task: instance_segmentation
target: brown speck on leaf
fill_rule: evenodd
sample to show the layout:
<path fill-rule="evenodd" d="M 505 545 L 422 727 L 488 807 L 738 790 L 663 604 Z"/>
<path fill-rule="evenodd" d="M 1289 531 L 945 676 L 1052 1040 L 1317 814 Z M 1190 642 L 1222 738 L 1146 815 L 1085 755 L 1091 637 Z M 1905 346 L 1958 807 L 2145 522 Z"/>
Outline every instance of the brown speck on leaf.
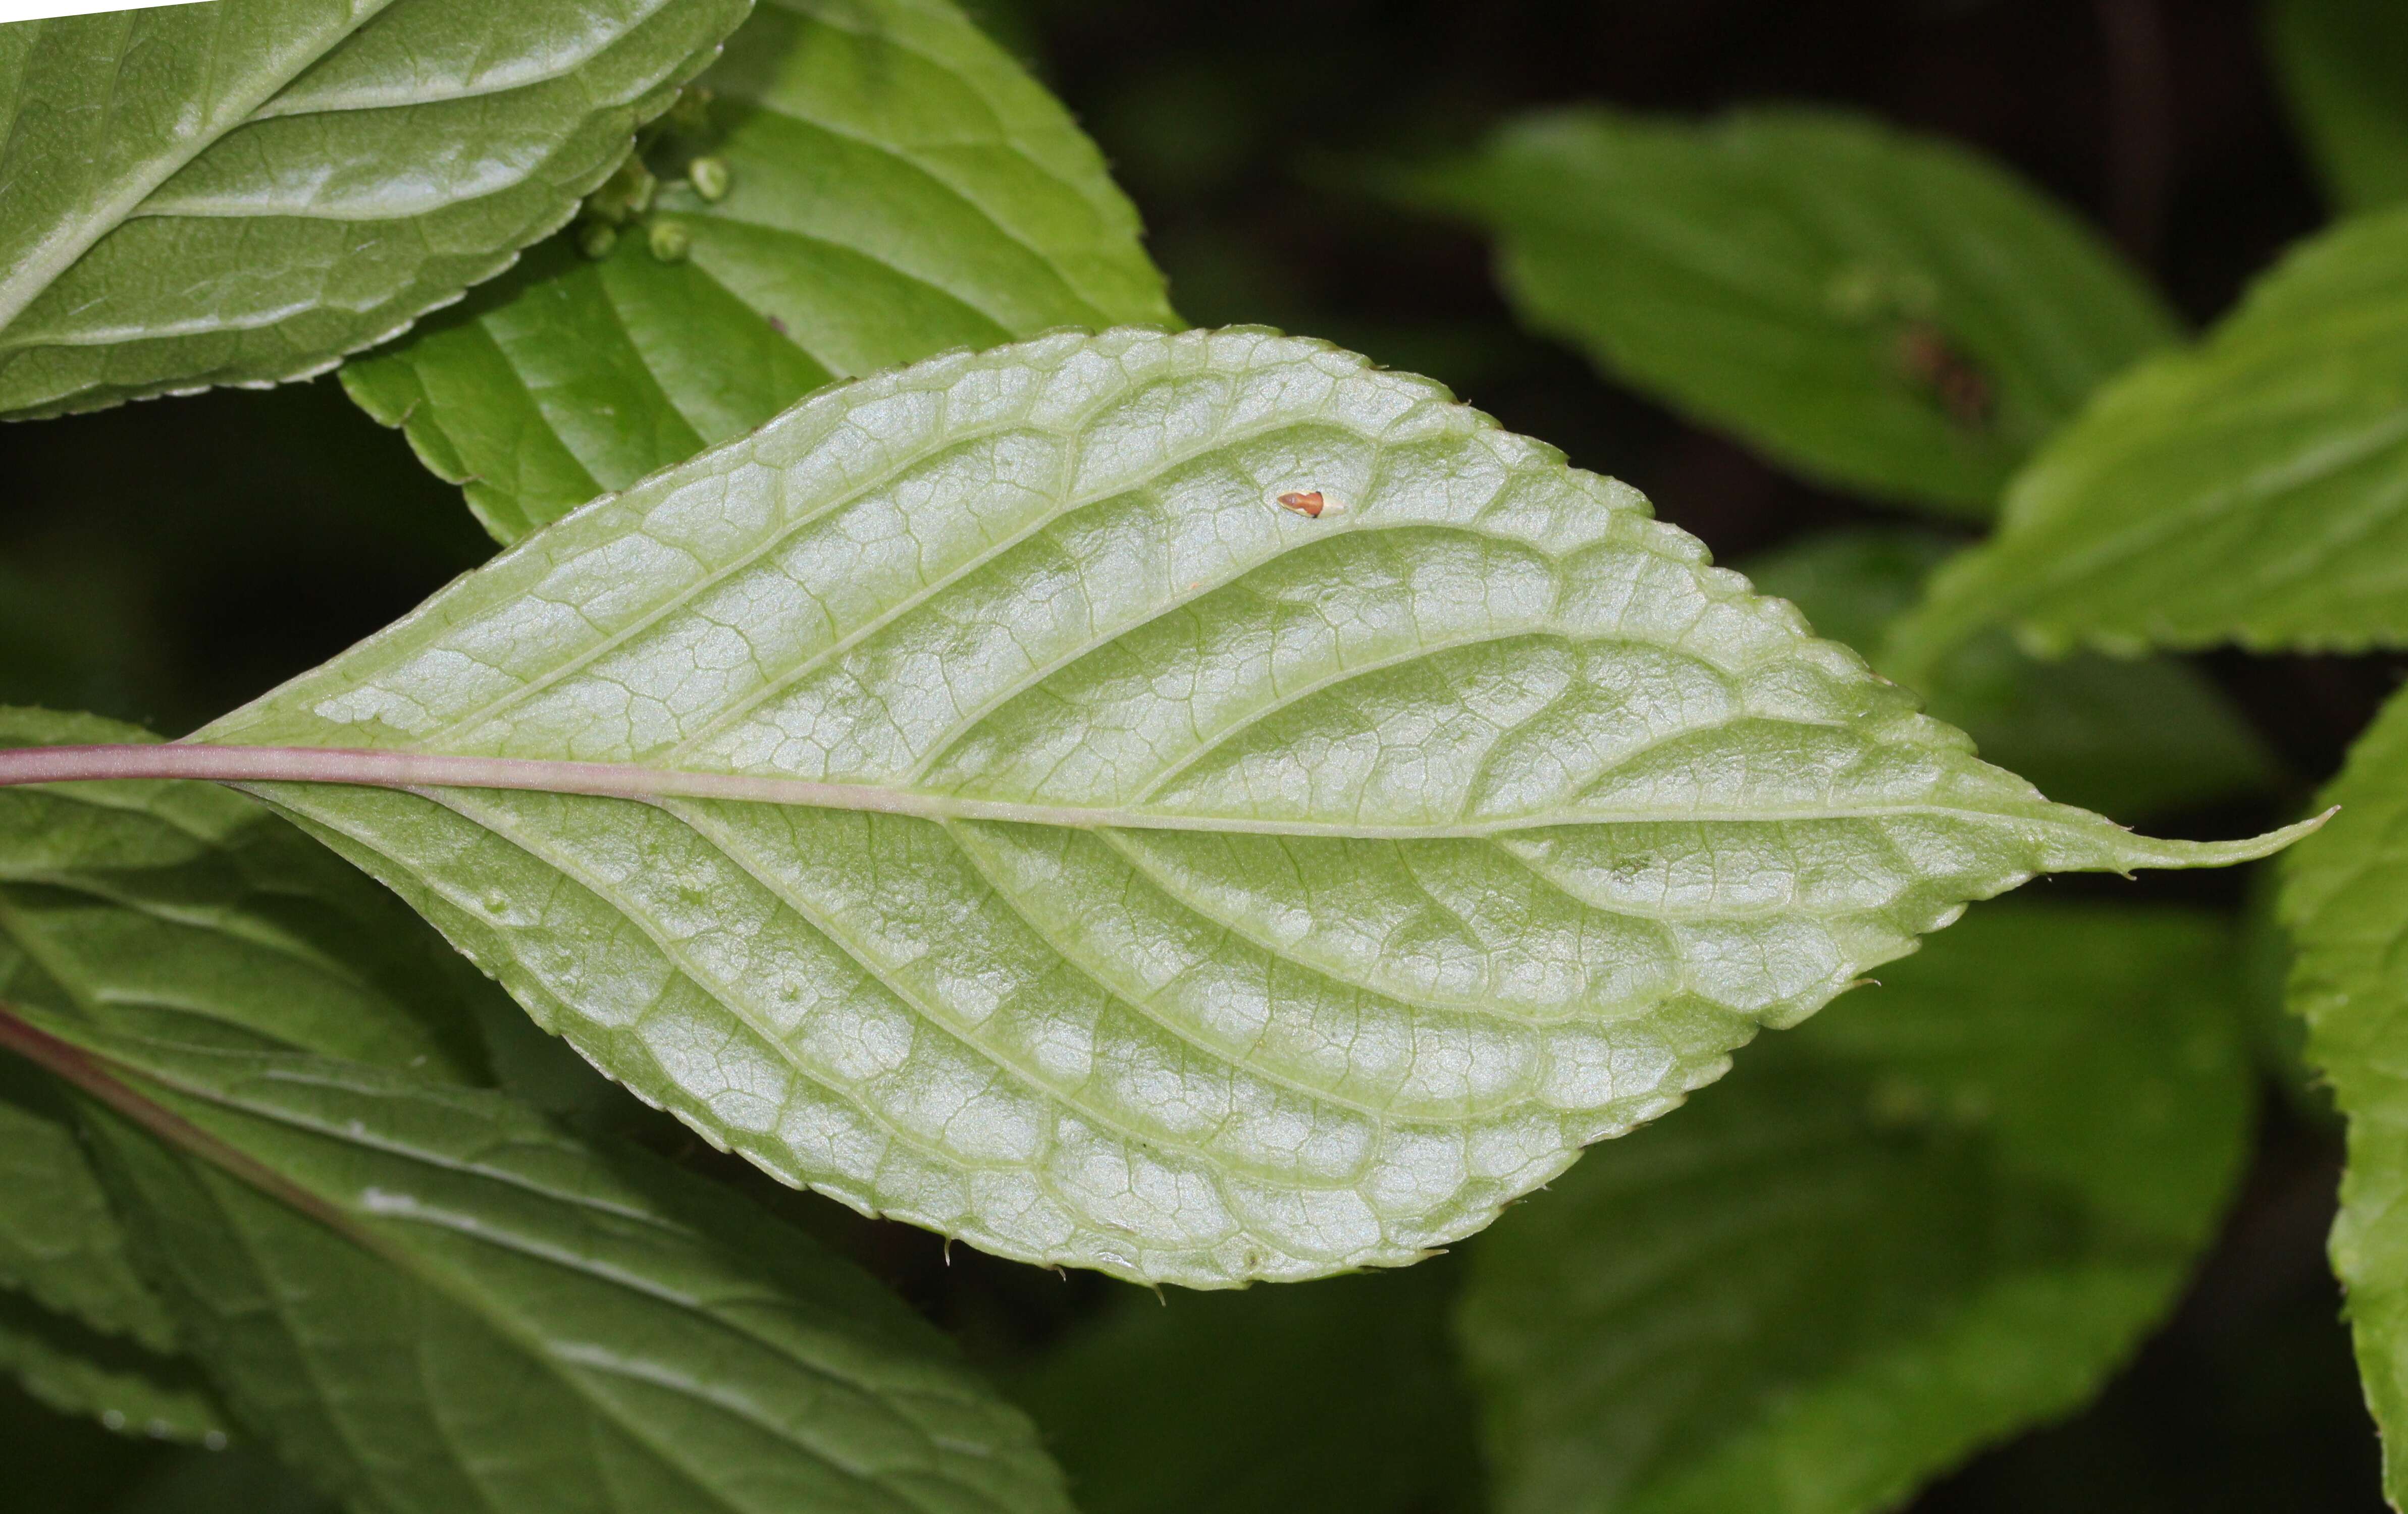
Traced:
<path fill-rule="evenodd" d="M 1899 333 L 1896 346 L 1896 362 L 1907 377 L 1932 393 L 1956 423 L 1972 430 L 1986 430 L 1994 417 L 1996 397 L 1990 379 L 1977 363 L 1956 349 L 1944 332 L 1928 321 L 1914 321 Z"/>
<path fill-rule="evenodd" d="M 783 337 L 788 334 L 788 328 L 781 319 L 774 315 L 767 317 L 767 322 L 772 331 Z"/>
<path fill-rule="evenodd" d="M 1326 504 L 1321 491 L 1283 493 L 1277 497 L 1277 503 L 1286 509 L 1317 520 L 1324 512 Z"/>

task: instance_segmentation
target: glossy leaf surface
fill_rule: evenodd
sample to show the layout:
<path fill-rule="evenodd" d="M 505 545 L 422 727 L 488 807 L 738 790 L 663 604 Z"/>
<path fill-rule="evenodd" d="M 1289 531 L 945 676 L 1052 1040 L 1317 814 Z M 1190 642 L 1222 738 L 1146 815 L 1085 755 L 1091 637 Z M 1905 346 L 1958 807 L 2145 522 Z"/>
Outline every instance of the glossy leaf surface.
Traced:
<path fill-rule="evenodd" d="M 2280 910 L 2295 945 L 2288 1004 L 2308 1024 L 2307 1053 L 2348 1122 L 2348 1155 L 2331 1247 L 2332 1264 L 2343 1284 L 2367 1400 L 2384 1436 L 2385 1487 L 2395 1507 L 2408 1501 L 2408 1075 L 2397 1051 L 2408 1028 L 2408 981 L 2401 970 L 2408 945 L 2408 698 L 2395 696 L 2356 747 L 2327 797 L 2344 807 L 2328 837 L 2286 864 Z"/>
<path fill-rule="evenodd" d="M 1474 219 L 1497 236 L 1504 290 L 1525 321 L 1578 347 L 1607 372 L 1818 480 L 1974 519 L 1991 515 L 2014 469 L 2105 379 L 2175 336 L 2174 321 L 2152 292 L 2087 227 L 2002 169 L 1959 148 L 1837 113 L 1760 109 L 1702 126 L 1590 109 L 1541 114 L 1503 129 L 1476 157 L 1412 177 L 1408 196 Z"/>
<path fill-rule="evenodd" d="M 627 152 L 635 124 L 664 108 L 744 14 L 744 0 L 594 0 L 570 9 L 532 0 L 217 0 L 213 2 L 0 25 L 0 415 L 47 415 L 216 384 L 276 382 L 322 371 L 507 266 L 520 250 L 556 227 Z"/>
<path fill-rule="evenodd" d="M 305 782 L 263 790 L 403 893 L 552 1027 L 631 1087 L 781 1177 L 1017 1257 L 1206 1285 L 1402 1264 L 1477 1228 L 1597 1141 L 1672 1107 L 1763 1024 L 1790 1024 L 1960 909 L 2044 869 L 2221 864 L 2282 844 L 2150 842 L 1975 761 L 1962 737 L 1650 515 L 1640 497 L 1455 405 L 1436 386 L 1313 342 L 1239 330 L 1060 336 L 930 363 L 821 393 L 759 431 L 534 536 L 360 647 L 208 729 L 206 742 L 394 752 L 384 790 L 337 787 L 350 759 L 296 757 Z M 1303 489 L 1324 496 L 1318 518 L 1279 502 Z M 483 778 L 424 779 L 457 756 Z"/>
<path fill-rule="evenodd" d="M 2344 213 L 2380 208 L 2408 201 L 2408 10 L 2387 0 L 2277 0 L 2268 10 L 2272 55 L 2286 88 L 2289 106 L 2338 207 Z"/>
<path fill-rule="evenodd" d="M 2057 436 L 2016 482 L 1996 536 L 1935 577 L 1929 601 L 1899 633 L 1902 650 L 1923 662 L 1993 623 L 2011 622 L 2027 642 L 2050 652 L 2085 645 L 2120 653 L 2233 642 L 2261 650 L 2352 651 L 2400 644 L 2408 635 L 2408 593 L 2396 567 L 2408 551 L 2408 412 L 2399 401 L 2408 378 L 2408 209 L 2351 221 L 2300 249 L 2252 290 L 2241 308 L 2198 347 L 2155 359 L 2116 382 L 2081 420 Z"/>
<path fill-rule="evenodd" d="M 945 0 L 765 0 L 709 76 L 709 125 L 674 132 L 652 156 L 668 182 L 649 215 L 616 232 L 616 249 L 595 262 L 561 241 L 397 350 L 345 370 L 346 386 L 378 420 L 405 427 L 423 458 L 442 477 L 464 484 L 477 516 L 505 543 L 578 506 L 752 428 L 830 378 L 870 373 L 956 347 L 981 348 L 1056 327 L 1176 321 L 1139 239 L 1138 219 L 1066 110 Z M 695 158 L 724 165 L 725 197 L 707 200 L 686 181 Z M 674 229 L 685 248 L 673 263 L 652 250 L 654 228 Z"/>
<path fill-rule="evenodd" d="M 41 1025 L 0 1019 L 0 1036 L 86 1095 L 113 1189 L 132 1195 L 137 1237 L 228 1401 L 288 1459 L 352 1507 L 431 1513 L 474 1507 L 548 1511 L 837 1508 L 900 1514 L 1068 1514 L 1058 1478 L 1024 1418 L 970 1378 L 934 1334 L 868 1279 L 733 1195 L 638 1150 L 577 1142 L 498 1093 L 437 1085 L 358 1064 L 136 1038 L 44 1016 Z"/>
<path fill-rule="evenodd" d="M 1915 1487 L 1984 1444 L 2080 1406 L 2173 1303 L 2241 1168 L 2250 1085 L 2231 994 L 2230 926 L 2214 915 L 2014 905 L 1977 914 L 1815 1023 L 1749 1054 L 1736 1074 L 1674 1120 L 1598 1152 L 1480 1243 L 1459 1326 L 1484 1396 L 1499 1513 L 1860 1514 L 1899 1507 Z"/>
<path fill-rule="evenodd" d="M 2027 777 L 2052 796 L 2130 821 L 2264 790 L 2275 776 L 2272 755 L 2227 698 L 2204 676 L 2178 662 L 2082 655 L 2045 664 L 2021 654 L 2002 632 L 1969 645 L 1925 677 L 1920 687 L 1931 714 L 1967 731 L 1985 759 Z M 1759 590 L 1797 603 L 1819 634 L 1847 643 L 1881 663 L 1892 625 L 1917 601 L 1926 580 L 1956 550 L 1939 536 L 1903 530 L 1842 530 L 1813 536 L 1739 564 Z"/>

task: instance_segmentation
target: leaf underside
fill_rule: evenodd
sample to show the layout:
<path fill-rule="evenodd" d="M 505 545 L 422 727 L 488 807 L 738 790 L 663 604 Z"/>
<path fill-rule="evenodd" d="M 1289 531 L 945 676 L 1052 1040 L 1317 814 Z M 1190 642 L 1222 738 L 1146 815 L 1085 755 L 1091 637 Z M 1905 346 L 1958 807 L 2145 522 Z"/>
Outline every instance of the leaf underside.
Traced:
<path fill-rule="evenodd" d="M 1413 1262 L 1714 1076 L 1758 1026 L 1792 1023 L 1961 908 L 2046 869 L 2214 864 L 2261 853 L 2283 836 L 2217 848 L 2143 840 L 1976 761 L 1964 739 L 1647 512 L 1642 499 L 1406 378 L 1318 343 L 1237 330 L 1053 336 L 824 391 L 752 435 L 581 510 L 452 586 L 394 627 L 202 733 L 203 741 L 537 758 L 842 785 L 861 807 L 478 790 L 264 785 L 260 791 L 396 889 L 553 1029 L 632 1089 L 781 1177 L 1011 1256 L 1207 1286 Z M 1326 497 L 1317 520 L 1277 502 L 1302 488 Z"/>
<path fill-rule="evenodd" d="M 1484 1397 L 1498 1514 L 1848 1514 L 1900 1507 L 1918 1485 L 1985 1444 L 2082 1405 L 2171 1306 L 2210 1235 L 2246 1150 L 2249 1081 L 2237 1034 L 2229 924 L 2207 913 L 2011 905 L 1982 912 L 1884 975 L 1858 1003 L 1764 1048 L 1683 1116 L 1596 1153 L 1477 1248 L 1459 1332 Z"/>
<path fill-rule="evenodd" d="M 2094 233 L 2007 172 L 1952 145 L 1830 111 L 1753 109 L 1704 126 L 1584 108 L 1543 113 L 1505 127 L 1475 158 L 1414 173 L 1402 190 L 1409 198 L 1473 218 L 1498 236 L 1502 286 L 1525 320 L 1578 346 L 1607 371 L 1815 478 L 1962 517 L 1987 518 L 2028 450 L 2075 412 L 2097 384 L 2176 335 L 2172 313 Z"/>
<path fill-rule="evenodd" d="M 90 1121 L 113 1191 L 126 1194 L 146 1256 L 243 1422 L 272 1437 L 280 1454 L 349 1505 L 414 1514 L 499 1507 L 537 1514 L 710 1508 L 746 1514 L 837 1507 L 869 1514 L 1068 1514 L 1059 1478 L 1025 1420 L 959 1367 L 944 1341 L 877 1285 L 738 1197 L 639 1151 L 576 1140 L 496 1093 L 431 1084 L 383 1069 L 286 1054 L 177 1045 L 54 1021 L 40 1029 L 0 1027 L 21 1047 L 52 1030 L 73 1039 L 42 1054 L 107 1103 Z"/>
<path fill-rule="evenodd" d="M 2238 311 L 2199 346 L 2148 362 L 2111 386 L 2081 419 L 2055 438 L 2016 482 L 1996 536 L 1936 575 L 1929 600 L 1898 634 L 1909 657 L 1927 660 L 1988 625 L 2005 622 L 2044 651 L 2088 646 L 2117 653 L 2232 643 L 2261 650 L 2357 652 L 2408 640 L 2408 597 L 2395 566 L 2408 551 L 2408 414 L 2398 402 L 2408 366 L 2408 208 L 2350 221 L 2302 248 L 2256 286 Z"/>
<path fill-rule="evenodd" d="M 1138 219 L 1068 113 L 946 0 L 764 0 L 700 84 L 712 93 L 708 129 L 673 132 L 652 155 L 667 183 L 650 216 L 620 232 L 615 250 L 595 262 L 559 241 L 398 348 L 344 369 L 349 393 L 379 421 L 404 427 L 423 460 L 465 491 L 475 514 L 505 544 L 578 506 L 749 430 L 830 379 L 879 371 L 956 347 L 979 348 L 1059 327 L 1177 322 L 1139 239 Z M 683 164 L 703 154 L 727 165 L 727 195 L 709 202 L 682 182 Z M 684 232 L 690 250 L 667 263 L 649 248 L 654 226 Z"/>
<path fill-rule="evenodd" d="M 509 1098 L 457 1084 L 481 1076 L 467 986 L 498 995 L 387 893 L 245 796 L 205 783 L 148 781 L 0 789 L 0 1282 L 26 1294 L 0 1293 L 0 1364 L 49 1402 L 136 1433 L 213 1439 L 227 1426 L 187 1347 L 252 1434 L 359 1507 L 419 1514 L 474 1507 L 545 1510 L 838 1507 L 898 1514 L 1063 1514 L 1057 1476 L 1023 1420 L 952 1362 L 941 1341 L 863 1277 L 712 1183 L 603 1140 L 577 1140 Z M 0 743 L 21 746 L 143 739 L 115 721 L 0 710 Z"/>
<path fill-rule="evenodd" d="M 2328 835 L 2286 863 L 2279 908 L 2296 949 L 2287 993 L 2289 1007 L 2308 1023 L 2307 1053 L 2348 1121 L 2347 1160 L 2331 1246 L 2332 1264 L 2343 1284 L 2367 1400 L 2384 1437 L 2385 1487 L 2395 1508 L 2408 1502 L 2408 1459 L 2401 1450 L 2408 1430 L 2408 1085 L 2397 1053 L 2408 1019 L 2401 956 L 2408 945 L 2408 697 L 2395 696 L 2356 747 L 2326 797 L 2343 807 Z"/>
<path fill-rule="evenodd" d="M 252 800 L 205 783 L 130 782 L 0 790 L 0 1000 L 131 1030 L 222 1043 L 313 1050 L 442 1077 L 478 1077 L 482 1071 L 471 996 L 491 991 L 388 895 Z M 27 1332 L 17 1367 L 54 1404 L 69 1391 L 42 1385 L 84 1382 L 83 1396 L 162 1382 L 179 1336 L 173 1319 L 133 1265 L 122 1226 L 91 1163 L 69 1103 L 43 1073 L 0 1056 L 0 1288 L 17 1289 L 78 1329 L 123 1342 L 79 1374 L 66 1360 L 66 1328 Z M 140 729 L 87 716 L 0 707 L 0 747 L 151 741 Z M 213 1427 L 163 1407 L 146 1411 L 129 1398 L 111 1407 L 136 1427 L 156 1421 L 193 1435 Z"/>
<path fill-rule="evenodd" d="M 745 13 L 745 0 L 594 0 L 568 10 L 536 0 L 217 0 L 213 3 L 0 25 L 0 416 L 39 417 L 219 384 L 262 384 L 306 377 L 402 330 L 416 317 L 506 267 L 521 249 L 557 227 L 626 153 L 634 125 L 663 109 Z"/>

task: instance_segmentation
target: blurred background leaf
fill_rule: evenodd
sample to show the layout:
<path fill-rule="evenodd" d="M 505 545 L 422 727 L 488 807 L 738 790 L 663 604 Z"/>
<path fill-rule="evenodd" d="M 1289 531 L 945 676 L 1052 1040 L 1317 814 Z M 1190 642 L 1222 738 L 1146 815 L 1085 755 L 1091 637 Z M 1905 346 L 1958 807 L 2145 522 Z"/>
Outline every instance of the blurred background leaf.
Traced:
<path fill-rule="evenodd" d="M 1332 1514 L 1469 1514 L 1483 1506 L 1473 1402 L 1457 1371 L 1445 1321 L 1461 1269 L 1443 1261 L 1297 1287 L 1261 1285 L 1237 1292 L 1167 1291 L 1157 1297 L 1115 1285 L 1111 1304 L 1010 1387 L 1035 1417 L 1066 1471 L 1082 1514 L 1247 1514 L 1282 1507 Z"/>
<path fill-rule="evenodd" d="M 1793 1034 L 1752 1049 L 1722 1088 L 1701 1091 L 1678 1117 L 1592 1150 L 1540 1201 L 1520 1207 L 1479 1248 L 1459 1328 L 1484 1397 L 1501 1514 L 1763 1510 L 1770 1514 L 1850 1514 L 1889 1508 L 1976 1447 L 2079 1407 L 2172 1306 L 2221 1212 L 2244 1157 L 2250 1106 L 2225 922 L 2211 915 L 2011 904 L 1979 909 Z"/>
<path fill-rule="evenodd" d="M 1499 130 L 1477 155 L 1400 174 L 1396 183 L 1405 199 L 1474 219 L 1498 240 L 1498 280 L 1526 323 L 1575 344 L 1608 372 L 1821 481 L 1977 520 L 1989 516 L 2019 460 L 2075 411 L 2099 382 L 2175 336 L 2175 324 L 2153 291 L 2075 218 L 1992 163 L 1938 138 L 1901 133 L 1866 118 L 1826 111 L 1749 109 L 1705 126 L 1593 108 L 1526 117 Z"/>
<path fill-rule="evenodd" d="M 2200 344 L 2157 357 L 2120 377 L 2016 478 L 1995 537 L 1935 574 L 1927 602 L 1897 629 L 1898 663 L 1912 682 L 1934 658 L 1991 625 L 2012 624 L 2025 644 L 2058 654 L 2080 646 L 2120 653 L 2233 644 L 2257 650 L 2354 652 L 2408 643 L 2408 206 L 2347 221 L 2293 250 Z"/>
<path fill-rule="evenodd" d="M 2338 211 L 2363 211 L 2408 201 L 2408 8 L 2389 0 L 2273 0 L 2268 8 L 2269 38 L 2297 122 Z"/>

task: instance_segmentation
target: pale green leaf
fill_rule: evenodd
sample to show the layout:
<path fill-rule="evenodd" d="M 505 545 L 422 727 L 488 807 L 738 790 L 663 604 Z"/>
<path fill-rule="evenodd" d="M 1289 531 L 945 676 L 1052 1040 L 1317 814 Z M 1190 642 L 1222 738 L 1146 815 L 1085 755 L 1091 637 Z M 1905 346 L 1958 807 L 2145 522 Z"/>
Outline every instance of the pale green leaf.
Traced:
<path fill-rule="evenodd" d="M 2266 789 L 2275 775 L 2275 763 L 2263 742 L 2210 680 L 2184 664 L 2168 660 L 2137 661 L 2082 655 L 2045 664 L 2019 653 L 2005 635 L 1993 633 L 1960 650 L 1920 682 L 1929 713 L 1967 731 L 1985 759 L 2020 774 L 2059 800 L 2134 821 Z M 1882 661 L 1891 625 L 1918 597 L 1928 575 L 1955 550 L 1940 536 L 1908 530 L 1866 528 L 1825 533 L 1739 564 L 1759 590 L 1797 603 L 1817 631 Z"/>
<path fill-rule="evenodd" d="M 840 1508 L 872 1514 L 1068 1514 L 1059 1478 L 1024 1417 L 970 1377 L 934 1333 L 872 1281 L 736 1196 L 634 1149 L 578 1142 L 505 1097 L 350 1063 L 140 1038 L 26 1011 L 27 1021 L 0 1018 L 0 1039 L 79 1088 L 115 1190 L 132 1194 L 136 1234 L 225 1398 L 294 1465 L 353 1506 L 412 1514 L 494 1507 L 523 1514 L 712 1508 L 752 1514 Z"/>
<path fill-rule="evenodd" d="M 595 262 L 562 241 L 397 350 L 345 369 L 346 387 L 380 421 L 404 426 L 422 457 L 443 478 L 465 484 L 471 509 L 505 543 L 591 499 L 749 430 L 830 378 L 869 373 L 959 346 L 982 347 L 1057 327 L 1176 321 L 1139 239 L 1138 219 L 1068 113 L 946 0 L 765 0 L 701 84 L 713 93 L 708 129 L 673 133 L 651 156 L 667 183 L 651 214 L 618 231 L 615 250 Z M 681 183 L 696 156 L 726 165 L 727 193 L 714 203 Z M 682 235 L 688 250 L 673 263 L 651 250 L 656 227 Z"/>
<path fill-rule="evenodd" d="M 181 781 L 0 789 L 0 998 L 133 1029 L 313 1050 L 452 1077 L 480 1077 L 481 1061 L 471 1007 L 484 984 L 388 893 L 251 799 L 213 785 Z M 175 1348 L 175 1324 L 126 1260 L 123 1233 L 87 1161 L 69 1111 L 40 1074 L 0 1063 L 0 1283 L 98 1330 L 165 1353 Z M 140 729 L 88 716 L 0 707 L 0 748 L 153 740 Z"/>
<path fill-rule="evenodd" d="M 1899 1506 L 1916 1486 L 1984 1444 L 2081 1405 L 2173 1303 L 2241 1168 L 2251 1106 L 2231 989 L 2231 926 L 2212 914 L 2012 905 L 1975 916 L 1825 1018 L 1765 1049 L 1679 1118 L 1598 1152 L 1478 1245 L 1459 1330 L 1484 1392 L 1499 1514 L 1865 1514 Z"/>
<path fill-rule="evenodd" d="M 88 1415 L 120 1434 L 222 1445 L 230 1426 L 198 1369 L 188 1360 L 154 1352 L 132 1341 L 98 1333 L 10 1293 L 0 1292 L 0 1372 L 15 1377 L 35 1398 L 62 1412 Z"/>
<path fill-rule="evenodd" d="M 2296 949 L 2288 988 L 2289 1007 L 2308 1023 L 2307 1053 L 2347 1121 L 2347 1159 L 2330 1258 L 2344 1286 L 2367 1400 L 2384 1436 L 2385 1486 L 2395 1507 L 2408 1503 L 2408 1073 L 2398 1051 L 2408 1030 L 2408 981 L 2401 970 L 2408 949 L 2408 696 L 2395 696 L 2356 747 L 2327 797 L 2342 807 L 2329 836 L 2286 864 L 2279 908 Z"/>
<path fill-rule="evenodd" d="M 2143 839 L 1974 760 L 1964 738 L 1650 514 L 1641 497 L 1451 402 L 1440 388 L 1314 342 L 1237 330 L 1057 336 L 856 381 L 532 536 L 369 641 L 218 723 L 155 760 L 182 774 L 315 779 L 261 790 L 400 892 L 553 1029 L 633 1089 L 780 1177 L 1011 1256 L 1207 1286 L 1413 1262 L 1714 1076 L 1759 1026 L 1790 1024 L 1960 910 L 2042 870 L 2215 865 L 2264 853 L 2288 835 L 2215 846 Z M 1277 503 L 1300 489 L 1324 495 L 1318 519 Z"/>
<path fill-rule="evenodd" d="M 1475 219 L 1498 236 L 1502 285 L 1524 320 L 1577 346 L 1606 371 L 1819 480 L 1963 516 L 1988 517 L 2017 464 L 2107 378 L 2175 336 L 2174 321 L 2156 295 L 2091 230 L 2000 167 L 1950 144 L 1829 111 L 1756 110 L 1699 125 L 1588 108 L 1543 113 L 1507 126 L 1477 155 L 1404 179 L 1407 197 Z"/>
<path fill-rule="evenodd" d="M 2355 651 L 2408 639 L 2408 591 L 2398 569 L 2408 547 L 2408 212 L 2401 209 L 2347 223 L 2304 246 L 2253 288 L 2241 308 L 2197 347 L 2150 361 L 2110 387 L 2080 420 L 2058 436 L 2015 482 L 1996 536 L 1935 577 L 1929 600 L 1898 634 L 1915 666 L 1993 623 L 2011 622 L 2028 644 L 2050 652 L 2085 645 L 2117 653 L 2234 642 L 2258 650 Z"/>
<path fill-rule="evenodd" d="M 2408 8 L 2392 0 L 2275 0 L 2267 12 L 2272 57 L 2285 84 L 2289 106 L 2334 199 L 2344 210 L 2366 210 L 2408 201 Z"/>
<path fill-rule="evenodd" d="M 593 0 L 570 8 L 536 0 L 217 0 L 213 2 L 0 25 L 0 414 L 47 415 L 216 384 L 275 382 L 322 371 L 507 266 L 520 249 L 555 228 L 627 152 L 634 125 L 662 109 L 743 16 L 745 0 Z"/>
<path fill-rule="evenodd" d="M 1457 1274 L 1447 1264 L 1321 1282 L 1311 1288 L 1269 1288 L 1122 1299 L 1102 1320 L 1083 1326 L 1013 1386 L 1064 1465 L 1082 1514 L 1253 1514 L 1283 1508 L 1319 1514 L 1449 1514 L 1479 1508 L 1481 1479 L 1471 1403 L 1458 1375 L 1445 1324 Z"/>

